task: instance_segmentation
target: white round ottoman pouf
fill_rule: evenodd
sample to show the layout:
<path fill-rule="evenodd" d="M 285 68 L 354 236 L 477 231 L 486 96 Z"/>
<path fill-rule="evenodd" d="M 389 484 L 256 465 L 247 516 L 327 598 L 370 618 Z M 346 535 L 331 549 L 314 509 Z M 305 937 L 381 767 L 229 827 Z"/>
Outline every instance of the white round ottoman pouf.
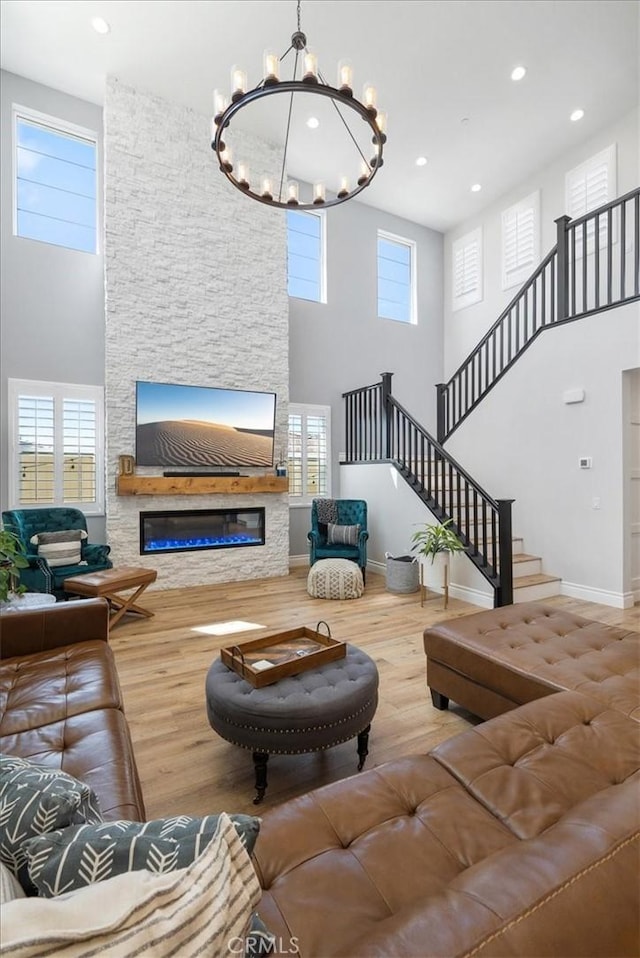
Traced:
<path fill-rule="evenodd" d="M 311 597 L 329 599 L 352 599 L 361 597 L 364 591 L 364 584 L 361 570 L 357 564 L 349 559 L 320 559 L 310 569 L 307 582 L 307 590 Z"/>

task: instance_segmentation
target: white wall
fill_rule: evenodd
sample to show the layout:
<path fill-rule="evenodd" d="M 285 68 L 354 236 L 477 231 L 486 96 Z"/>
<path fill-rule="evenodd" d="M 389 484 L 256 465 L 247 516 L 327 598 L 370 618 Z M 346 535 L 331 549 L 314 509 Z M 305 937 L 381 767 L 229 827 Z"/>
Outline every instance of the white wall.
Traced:
<path fill-rule="evenodd" d="M 140 564 L 138 512 L 146 510 L 266 507 L 266 546 L 154 555 L 152 564 L 159 572 L 158 587 L 165 588 L 287 574 L 288 568 L 288 503 L 286 494 L 117 497 L 114 487 L 119 454 L 135 455 L 135 383 L 137 379 L 277 392 L 276 450 L 286 437 L 288 402 L 288 319 L 285 222 L 281 216 L 238 193 L 219 172 L 210 145 L 210 119 L 109 79 L 105 103 L 106 193 L 106 389 L 107 411 L 108 536 L 119 564 Z M 256 151 L 277 171 L 279 155 L 267 144 L 246 135 L 243 151 L 249 162 Z M 245 474 L 264 474 L 265 470 L 246 469 Z M 140 473 L 161 473 L 146 467 Z"/>
<path fill-rule="evenodd" d="M 427 524 L 435 524 L 437 520 L 410 488 L 394 467 L 388 464 L 376 464 L 341 466 L 341 495 L 346 498 L 363 498 L 367 500 L 369 538 L 367 552 L 368 564 L 374 572 L 385 573 L 385 553 L 394 556 L 411 555 L 411 537 L 418 528 Z M 466 557 L 453 554 L 450 560 L 450 595 L 487 608 L 493 607 L 493 592 L 482 575 Z M 427 562 L 423 566 L 424 583 L 432 591 L 442 591 L 442 578 L 440 570 Z"/>
<path fill-rule="evenodd" d="M 445 235 L 444 248 L 444 375 L 448 379 L 480 340 L 518 291 L 517 287 L 507 290 L 501 290 L 501 216 L 503 211 L 535 191 L 541 190 L 541 260 L 556 243 L 555 219 L 566 213 L 565 194 L 565 173 L 612 144 L 617 143 L 617 196 L 622 195 L 639 185 L 639 112 L 634 110 L 591 139 L 577 143 L 575 148 L 535 175 L 523 181 L 519 187 L 504 195 L 496 204 L 482 209 L 477 216 L 462 223 Z M 451 289 L 451 249 L 454 241 L 477 227 L 482 228 L 484 263 L 484 297 L 480 303 L 453 312 Z M 478 193 L 479 206 L 482 194 Z"/>
<path fill-rule="evenodd" d="M 97 137 L 100 177 L 102 166 L 102 111 L 99 107 L 15 75 L 2 71 L 0 86 L 1 105 L 0 162 L 1 187 L 0 280 L 0 417 L 0 503 L 3 510 L 8 507 L 7 444 L 7 378 L 15 378 L 102 386 L 104 382 L 104 261 L 102 248 L 94 255 L 20 237 L 13 236 L 12 195 L 13 148 L 12 103 L 94 131 Z M 88 525 L 91 542 L 105 542 L 105 517 L 88 517 Z"/>

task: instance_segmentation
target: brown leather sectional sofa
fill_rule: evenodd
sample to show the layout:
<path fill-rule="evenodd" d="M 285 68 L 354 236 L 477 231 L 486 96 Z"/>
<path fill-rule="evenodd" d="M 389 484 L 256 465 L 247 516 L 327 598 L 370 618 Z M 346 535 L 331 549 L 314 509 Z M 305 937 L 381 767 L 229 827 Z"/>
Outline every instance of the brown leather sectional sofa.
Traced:
<path fill-rule="evenodd" d="M 258 912 L 276 937 L 277 954 L 360 958 L 471 956 L 605 956 L 621 958 L 638 954 L 640 919 L 638 904 L 638 788 L 640 784 L 638 726 L 629 710 L 592 694 L 554 691 L 442 743 L 428 755 L 408 756 L 315 791 L 266 812 L 253 858 L 265 893 Z M 2 750 L 59 766 L 93 784 L 109 817 L 143 818 L 144 810 L 112 658 L 106 643 L 106 609 L 99 599 L 39 612 L 1 616 L 0 743 Z M 505 610 L 482 613 L 486 625 Z"/>
<path fill-rule="evenodd" d="M 98 796 L 105 819 L 145 820 L 145 809 L 128 727 L 123 711 L 121 692 L 113 655 L 108 644 L 108 605 L 104 598 L 57 604 L 40 610 L 0 614 L 0 752 L 15 755 L 62 770 L 90 785 Z"/>

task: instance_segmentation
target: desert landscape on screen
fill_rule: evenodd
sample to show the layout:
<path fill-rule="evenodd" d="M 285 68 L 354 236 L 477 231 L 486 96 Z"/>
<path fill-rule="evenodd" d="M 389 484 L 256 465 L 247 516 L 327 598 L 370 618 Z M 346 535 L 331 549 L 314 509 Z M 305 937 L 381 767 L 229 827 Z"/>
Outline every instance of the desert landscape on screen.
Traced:
<path fill-rule="evenodd" d="M 169 420 L 142 424 L 137 426 L 137 461 L 139 465 L 219 466 L 243 465 L 272 466 L 273 432 L 250 431 L 213 423 L 188 420 Z"/>

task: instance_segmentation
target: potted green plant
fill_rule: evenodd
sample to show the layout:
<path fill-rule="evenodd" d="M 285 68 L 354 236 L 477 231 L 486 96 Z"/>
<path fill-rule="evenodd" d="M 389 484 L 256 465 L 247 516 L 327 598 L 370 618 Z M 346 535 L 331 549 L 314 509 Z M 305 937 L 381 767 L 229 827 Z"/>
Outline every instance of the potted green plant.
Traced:
<path fill-rule="evenodd" d="M 442 567 L 444 602 L 444 608 L 448 608 L 449 576 L 449 554 L 465 551 L 465 547 L 451 528 L 452 519 L 433 525 L 427 524 L 412 535 L 412 551 L 417 552 L 433 565 L 439 556 L 442 560 Z M 422 565 L 420 569 L 420 580 L 421 606 L 424 602 L 425 587 Z"/>
<path fill-rule="evenodd" d="M 27 568 L 29 564 L 22 544 L 15 534 L 7 530 L 0 530 L 0 602 L 6 602 L 12 594 L 18 595 L 26 592 L 26 587 L 18 584 L 21 569 Z"/>
<path fill-rule="evenodd" d="M 453 520 L 449 519 L 445 522 L 433 525 L 427 524 L 412 535 L 412 550 L 431 560 L 432 565 L 437 555 L 443 553 L 447 554 L 464 551 L 465 547 L 450 527 Z"/>

